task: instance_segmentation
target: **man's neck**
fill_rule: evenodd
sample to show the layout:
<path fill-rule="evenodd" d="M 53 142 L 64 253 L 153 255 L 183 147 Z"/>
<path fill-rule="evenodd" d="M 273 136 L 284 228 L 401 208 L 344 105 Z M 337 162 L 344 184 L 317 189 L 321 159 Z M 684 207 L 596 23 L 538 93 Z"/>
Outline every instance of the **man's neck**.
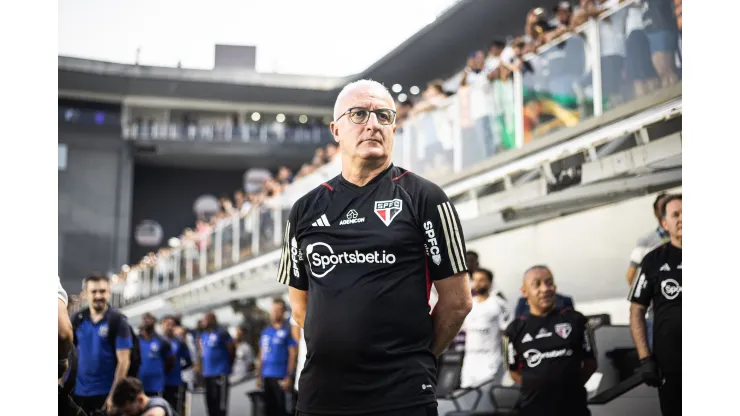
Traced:
<path fill-rule="evenodd" d="M 152 338 L 154 333 L 154 330 L 152 329 L 142 329 L 141 334 L 142 338 L 143 338 L 146 340 L 148 340 Z"/>
<path fill-rule="evenodd" d="M 106 305 L 101 311 L 97 311 L 92 308 L 90 308 L 90 315 L 92 322 L 96 322 L 100 321 L 108 310 L 108 306 Z"/>
<path fill-rule="evenodd" d="M 380 159 L 379 160 L 367 161 L 361 164 L 351 163 L 353 162 L 350 156 L 343 156 L 342 169 L 342 175 L 344 179 L 353 184 L 360 187 L 364 186 L 376 177 L 381 172 L 391 165 L 391 159 L 389 158 L 384 160 Z"/>
<path fill-rule="evenodd" d="M 682 237 L 679 237 L 671 236 L 671 244 L 676 247 L 680 249 L 682 249 Z"/>
<path fill-rule="evenodd" d="M 273 327 L 277 329 L 282 328 L 282 326 L 283 326 L 281 321 L 273 321 L 272 324 Z"/>
<path fill-rule="evenodd" d="M 490 297 L 490 292 L 485 292 L 487 293 L 480 294 L 476 294 L 475 298 L 477 302 L 482 302 L 486 300 Z"/>
<path fill-rule="evenodd" d="M 555 308 L 555 307 L 554 303 L 550 308 L 544 309 L 540 309 L 530 306 L 530 314 L 534 316 L 541 317 L 546 316 L 552 312 Z"/>

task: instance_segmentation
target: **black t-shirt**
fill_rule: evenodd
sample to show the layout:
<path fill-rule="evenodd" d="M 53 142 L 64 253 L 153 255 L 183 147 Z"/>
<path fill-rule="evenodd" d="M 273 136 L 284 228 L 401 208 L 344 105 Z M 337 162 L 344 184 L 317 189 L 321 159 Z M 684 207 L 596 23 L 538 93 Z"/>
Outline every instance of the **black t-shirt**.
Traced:
<path fill-rule="evenodd" d="M 652 301 L 654 311 L 653 340 L 654 355 L 660 369 L 665 373 L 676 373 L 681 374 L 682 368 L 682 249 L 676 247 L 669 242 L 658 247 L 646 255 L 641 262 L 639 276 L 633 283 L 629 297 L 630 301 L 649 307 Z"/>
<path fill-rule="evenodd" d="M 305 365 L 301 373 L 297 409 L 303 412 L 347 415 L 398 409 L 435 402 L 436 374 L 436 359 L 432 351 L 433 325 L 430 314 L 429 297 L 432 282 L 467 271 L 465 242 L 460 222 L 453 205 L 438 186 L 404 169 L 392 165 L 365 186 L 359 187 L 338 176 L 308 193 L 296 202 L 291 211 L 284 235 L 284 244 L 278 280 L 295 288 L 308 291 L 308 304 L 304 327 L 307 350 Z"/>
<path fill-rule="evenodd" d="M 520 406 L 522 415 L 531 414 L 574 416 L 589 414 L 587 408 L 587 395 L 581 377 L 581 370 L 584 359 L 596 357 L 593 333 L 588 324 L 588 320 L 580 313 L 570 308 L 556 309 L 546 316 L 523 316 L 511 323 L 505 331 L 504 344 L 505 362 L 509 371 L 521 371 L 522 379 Z"/>

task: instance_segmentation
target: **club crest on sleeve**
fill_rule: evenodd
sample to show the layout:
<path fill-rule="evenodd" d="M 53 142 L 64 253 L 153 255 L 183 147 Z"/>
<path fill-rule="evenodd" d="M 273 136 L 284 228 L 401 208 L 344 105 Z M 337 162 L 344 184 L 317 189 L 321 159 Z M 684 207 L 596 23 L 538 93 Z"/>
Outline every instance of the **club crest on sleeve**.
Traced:
<path fill-rule="evenodd" d="M 392 199 L 394 200 L 379 201 L 375 201 L 374 206 L 374 211 L 376 214 L 386 226 L 389 226 L 394 219 L 398 216 L 402 210 L 402 199 Z"/>

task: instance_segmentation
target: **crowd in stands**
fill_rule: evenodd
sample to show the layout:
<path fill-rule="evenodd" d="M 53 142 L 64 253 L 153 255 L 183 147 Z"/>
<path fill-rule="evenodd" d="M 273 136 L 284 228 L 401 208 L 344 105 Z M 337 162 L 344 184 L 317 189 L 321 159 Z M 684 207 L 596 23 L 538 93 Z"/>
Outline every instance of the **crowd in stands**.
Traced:
<path fill-rule="evenodd" d="M 676 54 L 680 55 L 681 0 L 581 0 L 576 4 L 566 1 L 559 2 L 550 13 L 542 7 L 534 8 L 527 14 L 523 33 L 514 37 L 493 39 L 485 49 L 471 50 L 462 72 L 447 80 L 440 79 L 430 82 L 418 100 L 408 99 L 398 103 L 399 111 L 397 123 L 402 123 L 408 117 L 440 107 L 446 97 L 455 94 L 460 87 L 478 87 L 496 80 L 511 80 L 514 72 L 533 73 L 538 59 L 537 52 L 559 42 L 582 27 L 590 19 L 595 19 L 620 7 L 625 7 L 624 11 L 606 18 L 600 27 L 602 86 L 605 98 L 615 103 L 646 95 L 653 91 L 676 84 L 680 78 Z M 565 84 L 548 86 L 549 92 L 572 94 L 572 83 L 582 76 L 586 63 L 567 50 L 562 55 L 568 54 L 578 64 L 569 66 L 555 61 L 562 56 L 549 56 L 549 77 L 554 81 L 572 71 Z"/>

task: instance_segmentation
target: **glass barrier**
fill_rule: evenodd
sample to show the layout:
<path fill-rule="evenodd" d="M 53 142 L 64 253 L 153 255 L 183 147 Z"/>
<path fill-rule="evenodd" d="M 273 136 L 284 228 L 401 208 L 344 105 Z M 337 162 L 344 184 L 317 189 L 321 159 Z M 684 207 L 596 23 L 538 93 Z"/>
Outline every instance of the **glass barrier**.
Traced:
<path fill-rule="evenodd" d="M 524 128 L 523 142 L 527 143 L 537 138 L 562 128 L 574 126 L 581 121 L 594 115 L 592 80 L 592 62 L 586 27 L 581 29 L 571 35 L 539 48 L 536 54 L 531 54 L 524 57 L 521 69 L 522 75 L 522 84 Z"/>
<path fill-rule="evenodd" d="M 647 0 L 632 3 L 610 14 L 603 15 L 598 22 L 601 64 L 601 85 L 603 97 L 604 110 L 612 109 L 632 100 L 677 83 L 682 79 L 681 10 L 681 0 Z"/>
<path fill-rule="evenodd" d="M 503 151 L 520 147 L 527 142 L 564 127 L 568 127 L 655 90 L 673 85 L 681 80 L 681 51 L 680 0 L 648 0 L 633 0 L 601 15 L 598 21 L 590 21 L 575 31 L 524 57 L 523 70 L 506 80 L 497 80 L 482 86 L 464 87 L 433 110 L 419 113 L 402 122 L 396 132 L 393 159 L 395 163 L 434 180 L 464 169 Z M 125 290 L 119 301 L 128 303 L 145 298 L 280 248 L 283 229 L 293 203 L 307 192 L 341 172 L 341 160 L 336 158 L 311 174 L 296 180 L 278 196 L 252 206 L 248 211 L 200 228 L 180 239 L 180 245 L 155 258 L 147 258 L 127 273 Z M 164 137 L 210 137 L 217 139 L 276 141 L 287 139 L 303 142 L 322 141 L 329 132 L 324 126 L 268 126 L 252 123 L 230 128 L 205 130 L 191 126 L 186 132 L 171 125 L 156 131 Z"/>

